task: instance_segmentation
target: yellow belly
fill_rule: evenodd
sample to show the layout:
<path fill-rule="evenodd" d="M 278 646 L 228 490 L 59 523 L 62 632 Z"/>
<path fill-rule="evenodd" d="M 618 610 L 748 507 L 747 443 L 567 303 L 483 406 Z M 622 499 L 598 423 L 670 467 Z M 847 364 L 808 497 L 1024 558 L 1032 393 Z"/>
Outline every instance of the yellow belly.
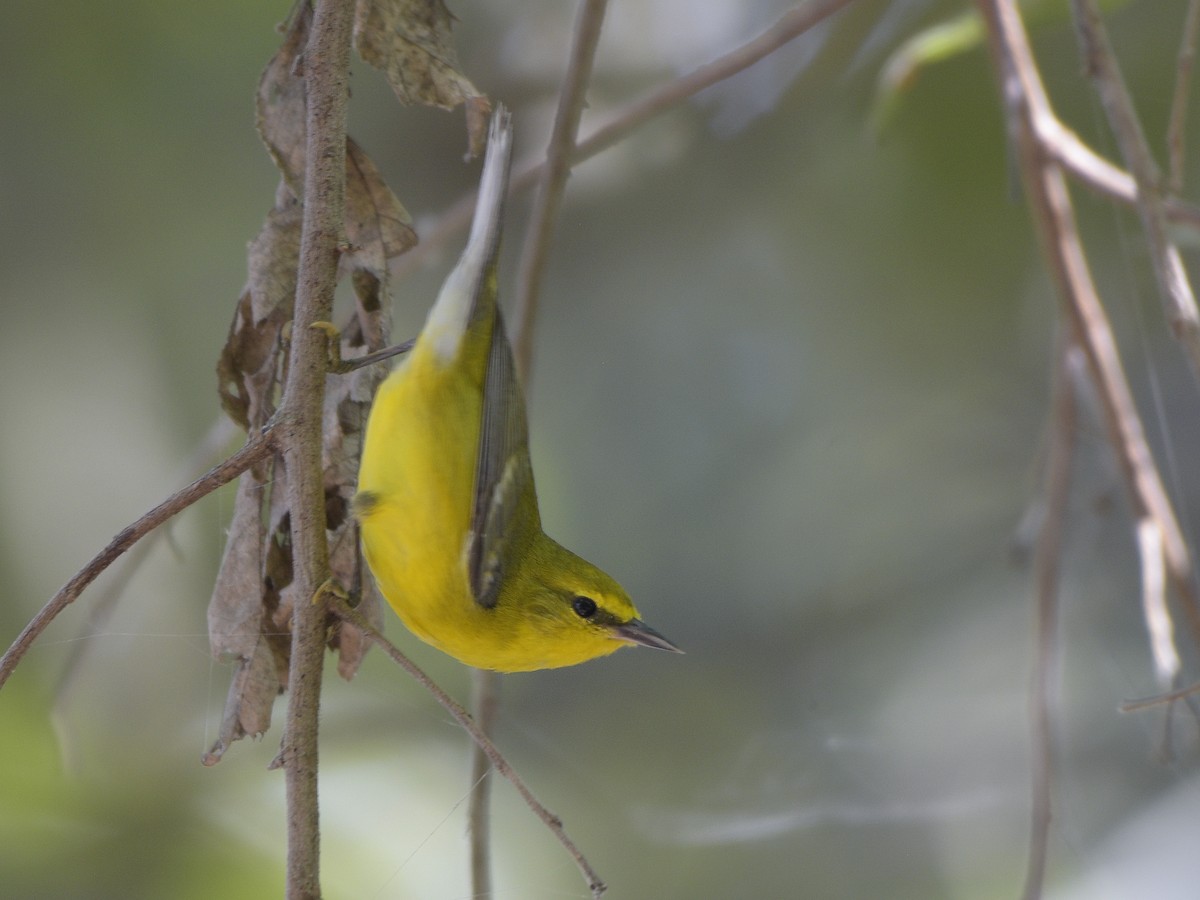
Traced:
<path fill-rule="evenodd" d="M 471 597 L 463 555 L 469 525 L 480 414 L 479 388 L 458 369 L 438 365 L 433 355 L 416 348 L 414 355 L 395 370 L 380 388 L 373 407 L 364 444 L 358 490 L 372 499 L 359 508 L 364 554 L 382 592 L 405 624 L 422 638 L 454 654 L 444 637 L 464 628 L 471 630 L 470 620 L 480 613 Z"/>

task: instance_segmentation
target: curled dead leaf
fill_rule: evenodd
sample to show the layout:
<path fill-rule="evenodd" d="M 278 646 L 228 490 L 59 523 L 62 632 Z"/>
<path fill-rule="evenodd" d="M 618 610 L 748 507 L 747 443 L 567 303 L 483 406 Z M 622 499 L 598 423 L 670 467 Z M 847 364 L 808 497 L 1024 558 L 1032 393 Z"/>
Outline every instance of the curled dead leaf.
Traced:
<path fill-rule="evenodd" d="M 290 642 L 280 636 L 267 611 L 274 603 L 262 578 L 265 526 L 262 516 L 262 501 L 265 482 L 248 471 L 239 481 L 230 528 L 222 561 L 208 609 L 210 647 L 216 657 L 236 659 L 237 666 L 227 698 L 217 741 L 205 757 L 205 764 L 214 765 L 232 742 L 248 735 L 260 735 L 268 729 L 275 699 L 285 687 Z"/>
<path fill-rule="evenodd" d="M 284 326 L 290 320 L 295 291 L 302 215 L 300 206 L 286 186 L 281 184 L 275 206 L 268 214 L 259 233 L 248 248 L 248 282 L 238 302 L 228 336 L 217 363 L 218 391 L 223 409 L 237 423 L 248 430 L 262 427 L 274 412 L 275 390 L 281 374 L 281 337 Z"/>
<path fill-rule="evenodd" d="M 311 23 L 311 11 L 305 6 L 296 16 L 282 44 L 262 74 L 256 95 L 257 125 L 261 137 L 288 186 L 296 196 L 302 197 L 304 186 L 306 131 L 306 94 L 302 61 Z M 409 214 L 383 179 L 374 163 L 361 147 L 348 138 L 346 152 L 346 190 L 345 231 L 351 249 L 343 263 L 369 270 L 384 277 L 388 259 L 398 256 L 416 244 L 417 238 Z"/>
<path fill-rule="evenodd" d="M 347 138 L 347 166 L 345 228 L 351 249 L 342 262 L 371 272 L 380 278 L 386 277 L 388 260 L 402 254 L 417 244 L 417 236 L 408 213 L 388 186 L 373 161 L 357 143 Z"/>
<path fill-rule="evenodd" d="M 483 98 L 482 94 L 461 71 L 451 39 L 454 18 L 442 0 L 358 0 L 355 19 L 354 38 L 356 49 L 364 61 L 382 71 L 401 103 L 433 106 L 450 110 L 467 101 Z"/>

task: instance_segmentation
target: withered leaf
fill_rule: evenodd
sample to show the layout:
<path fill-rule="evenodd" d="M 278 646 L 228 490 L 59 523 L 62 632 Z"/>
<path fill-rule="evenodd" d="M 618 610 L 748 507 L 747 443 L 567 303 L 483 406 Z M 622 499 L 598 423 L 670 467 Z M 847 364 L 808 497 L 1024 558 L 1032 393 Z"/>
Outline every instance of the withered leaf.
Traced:
<path fill-rule="evenodd" d="M 345 226 L 347 238 L 352 248 L 349 261 L 354 267 L 365 269 L 382 278 L 387 274 L 387 259 L 399 256 L 417 244 L 417 238 L 409 214 L 386 183 L 373 161 L 357 143 L 347 137 L 347 168 Z"/>
<path fill-rule="evenodd" d="M 306 91 L 304 77 L 296 70 L 308 40 L 312 16 L 311 8 L 305 3 L 298 11 L 281 45 L 261 75 L 256 95 L 256 121 L 257 129 L 269 152 L 288 185 L 297 197 L 303 197 L 304 168 L 306 132 Z"/>
<path fill-rule="evenodd" d="M 358 0 L 354 28 L 355 46 L 363 60 L 382 71 L 401 103 L 434 106 L 449 110 L 465 102 L 483 98 L 482 94 L 461 71 L 451 40 L 453 17 L 442 0 Z"/>
<path fill-rule="evenodd" d="M 298 13 L 283 43 L 262 74 L 256 97 L 258 131 L 290 189 L 299 197 L 303 196 L 305 163 L 306 94 L 302 62 L 311 23 L 311 12 L 306 7 Z M 376 166 L 363 149 L 347 138 L 346 159 L 346 198 L 345 223 L 346 237 L 352 248 L 344 262 L 382 274 L 386 271 L 386 261 L 414 246 L 417 240 L 409 214 L 382 178 Z"/>
<path fill-rule="evenodd" d="M 275 697 L 280 693 L 276 661 L 265 643 L 259 643 L 251 658 L 240 660 L 229 689 L 217 741 L 202 758 L 203 765 L 212 766 L 219 762 L 232 743 L 248 735 L 258 736 L 269 730 L 271 713 Z"/>
<path fill-rule="evenodd" d="M 350 328 L 343 334 L 351 347 L 362 347 L 368 352 L 382 349 L 391 331 L 390 303 L 386 293 L 385 281 L 364 270 L 354 271 L 351 279 L 356 301 L 357 315 Z"/>
<path fill-rule="evenodd" d="M 268 214 L 260 231 L 248 248 L 248 281 L 236 308 L 227 339 L 217 362 L 218 390 L 223 409 L 236 422 L 247 430 L 263 426 L 274 411 L 274 394 L 280 373 L 280 337 L 284 326 L 290 319 L 295 292 L 302 214 L 299 204 L 285 185 L 281 184 L 277 193 L 276 206 Z"/>
<path fill-rule="evenodd" d="M 246 472 L 239 481 L 231 524 L 223 558 L 208 609 L 210 646 L 215 657 L 236 659 L 238 666 L 227 697 L 218 739 L 205 758 L 205 764 L 214 765 L 232 742 L 245 736 L 263 734 L 269 727 L 274 700 L 285 687 L 288 641 L 278 639 L 275 626 L 266 611 L 272 604 L 262 578 L 265 526 L 262 516 L 263 483 L 251 472 Z"/>

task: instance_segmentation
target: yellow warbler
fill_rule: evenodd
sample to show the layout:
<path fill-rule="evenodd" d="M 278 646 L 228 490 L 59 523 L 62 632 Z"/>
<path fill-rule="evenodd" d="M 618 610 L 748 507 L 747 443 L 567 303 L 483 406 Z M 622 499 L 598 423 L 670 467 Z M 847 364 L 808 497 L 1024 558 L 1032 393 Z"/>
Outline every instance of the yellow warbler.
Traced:
<path fill-rule="evenodd" d="M 573 665 L 632 644 L 679 652 L 673 644 L 640 621 L 630 598 L 614 579 L 552 540 L 542 530 L 530 458 L 525 408 L 497 301 L 496 265 L 513 138 L 507 112 L 500 108 L 494 113 L 472 230 L 461 259 L 447 279 L 412 350 L 380 387 L 368 420 L 355 502 L 365 557 L 384 596 L 411 632 L 470 666 L 503 671 L 521 671 Z"/>

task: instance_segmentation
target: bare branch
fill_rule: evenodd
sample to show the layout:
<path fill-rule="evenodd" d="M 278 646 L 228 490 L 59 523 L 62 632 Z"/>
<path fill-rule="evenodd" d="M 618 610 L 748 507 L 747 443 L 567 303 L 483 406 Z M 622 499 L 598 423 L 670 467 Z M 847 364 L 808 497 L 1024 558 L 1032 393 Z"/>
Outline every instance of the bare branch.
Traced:
<path fill-rule="evenodd" d="M 1021 171 L 1046 260 L 1078 342 L 1085 352 L 1091 376 L 1099 396 L 1105 426 L 1126 483 L 1135 521 L 1151 517 L 1161 531 L 1168 577 L 1188 617 L 1193 640 L 1200 646 L 1200 612 L 1190 554 L 1152 456 L 1123 368 L 1108 319 L 1098 296 L 1077 231 L 1074 213 L 1059 163 L 1045 142 L 1047 132 L 1053 139 L 1053 115 L 1029 47 L 1027 35 L 1013 0 L 977 0 L 985 23 Z"/>
<path fill-rule="evenodd" d="M 1120 705 L 1119 710 L 1124 713 L 1139 711 L 1157 706 L 1169 704 L 1181 699 L 1186 699 L 1200 693 L 1200 683 L 1196 683 L 1186 687 L 1150 697 L 1126 701 Z"/>
<path fill-rule="evenodd" d="M 296 601 L 293 605 L 288 714 L 280 757 L 285 768 L 288 812 L 287 897 L 291 900 L 319 898 L 319 832 L 317 782 L 319 705 L 325 644 L 326 610 L 316 590 L 328 577 L 329 559 L 325 528 L 325 503 L 322 472 L 322 408 L 326 371 L 326 337 L 311 324 L 330 320 L 340 248 L 344 245 L 343 220 L 346 190 L 346 110 L 348 97 L 349 55 L 354 4 L 348 0 L 318 0 L 304 57 L 306 128 L 303 222 L 292 341 L 287 380 L 277 419 L 278 439 L 287 472 Z"/>
<path fill-rule="evenodd" d="M 530 370 L 533 332 L 541 285 L 558 211 L 566 184 L 596 50 L 608 0 L 583 0 L 577 18 L 567 69 L 560 92 L 556 114 L 540 175 L 538 191 L 527 232 L 517 277 L 517 300 L 513 331 L 513 350 L 518 373 L 522 383 L 527 384 Z"/>
<path fill-rule="evenodd" d="M 588 885 L 593 898 L 599 898 L 606 888 L 599 876 L 565 831 L 562 820 L 543 806 L 467 711 L 450 696 L 339 595 L 333 593 L 328 600 L 328 608 L 330 612 L 360 629 L 367 638 L 378 646 L 397 664 L 426 689 L 469 735 L 482 750 L 496 771 L 512 784 L 529 808 L 549 829 L 572 857 Z"/>
<path fill-rule="evenodd" d="M 1200 32 L 1200 0 L 1190 0 L 1184 26 L 1177 62 L 1176 80 L 1167 135 L 1169 166 L 1169 190 L 1178 195 L 1183 189 L 1185 154 L 1184 148 L 1186 124 L 1197 39 Z"/>
<path fill-rule="evenodd" d="M 117 559 L 148 533 L 207 494 L 229 482 L 271 453 L 273 449 L 272 436 L 268 433 L 260 433 L 250 438 L 240 450 L 193 482 L 169 497 L 119 533 L 110 543 L 67 582 L 43 607 L 26 626 L 0 659 L 0 689 L 4 685 L 31 645 L 60 613 L 79 596 L 81 592 Z"/>
<path fill-rule="evenodd" d="M 1091 190 L 1130 207 L 1136 207 L 1138 200 L 1137 188 L 1132 176 L 1098 154 L 1084 143 L 1075 133 L 1055 118 L 1040 123 L 1041 140 L 1045 148 L 1064 168 Z M 1200 208 L 1172 196 L 1163 197 L 1164 213 L 1168 221 L 1200 231 Z"/>
<path fill-rule="evenodd" d="M 1167 690 L 1174 685 L 1181 670 L 1181 663 L 1175 644 L 1173 625 L 1168 607 L 1162 536 L 1155 521 L 1148 517 L 1138 521 L 1136 531 L 1141 569 L 1143 614 L 1147 627 L 1151 650 L 1160 687 Z"/>
<path fill-rule="evenodd" d="M 1023 896 L 1027 900 L 1037 900 L 1041 895 L 1044 882 L 1052 810 L 1051 783 L 1053 772 L 1053 708 L 1055 675 L 1058 669 L 1058 617 L 1061 559 L 1077 427 L 1075 378 L 1082 365 L 1080 351 L 1071 340 L 1060 338 L 1054 364 L 1055 369 L 1049 429 L 1050 441 L 1043 485 L 1043 499 L 1046 510 L 1038 538 L 1035 555 L 1036 605 L 1035 652 L 1031 682 L 1030 714 L 1032 754 L 1030 847 Z"/>
<path fill-rule="evenodd" d="M 1085 66 L 1095 83 L 1110 125 L 1137 187 L 1137 207 L 1146 235 L 1153 269 L 1166 309 L 1167 317 L 1176 335 L 1183 343 L 1195 375 L 1200 379 L 1200 314 L 1179 249 L 1171 240 L 1167 232 L 1160 172 L 1151 151 L 1118 66 L 1102 20 L 1093 0 L 1072 0 L 1072 5 L 1085 56 Z"/>
<path fill-rule="evenodd" d="M 492 897 L 490 824 L 491 794 L 491 760 L 478 743 L 472 745 L 470 782 L 471 788 L 467 813 L 470 842 L 470 872 L 473 897 Z M 470 704 L 474 721 L 485 736 L 491 737 L 499 705 L 500 674 L 494 671 L 477 669 L 472 671 L 472 694 Z"/>

